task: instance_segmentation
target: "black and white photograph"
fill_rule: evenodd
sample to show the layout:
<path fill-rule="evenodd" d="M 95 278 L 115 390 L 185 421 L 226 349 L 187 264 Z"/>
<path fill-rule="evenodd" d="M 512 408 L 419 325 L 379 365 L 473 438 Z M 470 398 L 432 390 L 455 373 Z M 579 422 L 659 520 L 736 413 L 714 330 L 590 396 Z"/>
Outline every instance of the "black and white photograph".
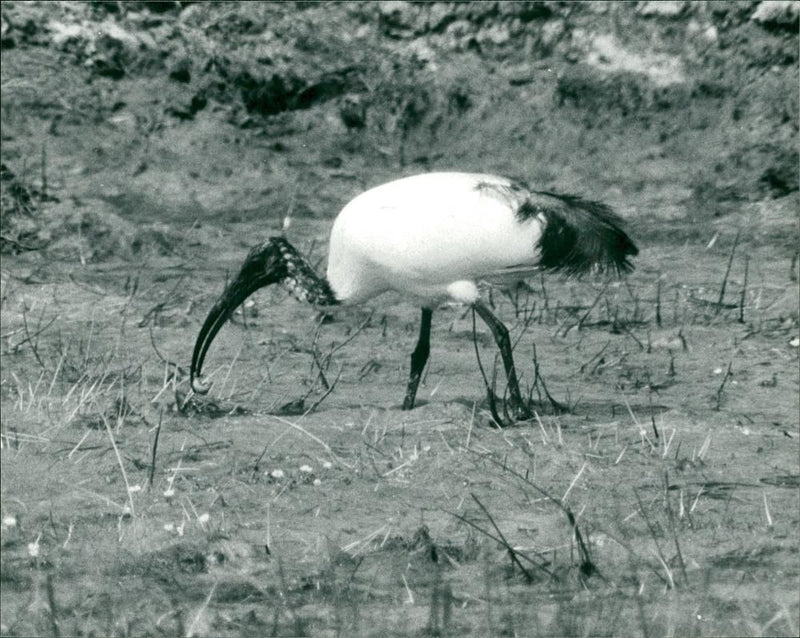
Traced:
<path fill-rule="evenodd" d="M 798 636 L 800 624 L 800 0 L 522 1 L 1 1 L 0 9 L 0 637 L 615 637 Z"/>

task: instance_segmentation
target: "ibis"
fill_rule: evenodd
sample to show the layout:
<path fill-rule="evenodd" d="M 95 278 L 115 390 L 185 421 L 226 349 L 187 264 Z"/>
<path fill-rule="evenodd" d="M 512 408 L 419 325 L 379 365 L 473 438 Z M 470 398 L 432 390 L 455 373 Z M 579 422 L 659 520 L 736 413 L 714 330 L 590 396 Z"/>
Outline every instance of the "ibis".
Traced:
<path fill-rule="evenodd" d="M 539 272 L 560 272 L 572 275 L 605 270 L 618 274 L 632 270 L 631 258 L 639 251 L 624 229 L 624 222 L 608 205 L 573 195 L 534 190 L 516 181 L 494 175 L 457 172 L 436 172 L 401 178 L 363 192 L 348 203 L 335 219 L 330 236 L 326 277 L 318 275 L 308 261 L 282 236 L 271 237 L 250 251 L 236 276 L 227 286 L 210 311 L 196 339 L 190 369 L 191 386 L 196 393 L 205 394 L 211 386 L 201 378 L 202 366 L 213 339 L 238 306 L 259 288 L 280 283 L 299 299 L 321 309 L 342 304 L 360 304 L 387 291 L 396 291 L 416 301 L 421 307 L 420 333 L 410 359 L 410 374 L 402 407 L 405 411 L 413 408 L 419 383 L 429 356 L 432 315 L 437 305 L 447 300 L 470 305 L 490 329 L 499 350 L 507 380 L 509 404 L 516 414 L 528 414 L 520 391 L 507 327 L 481 299 L 479 283 L 513 283 Z"/>

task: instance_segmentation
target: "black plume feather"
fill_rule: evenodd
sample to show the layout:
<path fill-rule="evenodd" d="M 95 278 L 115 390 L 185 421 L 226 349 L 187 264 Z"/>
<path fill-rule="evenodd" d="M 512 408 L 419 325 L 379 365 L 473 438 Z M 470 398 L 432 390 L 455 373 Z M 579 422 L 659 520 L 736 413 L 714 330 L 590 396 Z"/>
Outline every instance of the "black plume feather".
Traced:
<path fill-rule="evenodd" d="M 631 271 L 633 267 L 630 258 L 638 254 L 638 249 L 624 229 L 624 221 L 610 207 L 603 203 L 584 199 L 578 196 L 541 191 L 534 191 L 531 197 L 520 206 L 516 216 L 522 221 L 536 216 L 544 220 L 544 229 L 538 244 L 540 255 L 539 265 L 544 269 L 572 274 L 580 274 L 594 269 L 614 271 L 618 273 Z"/>

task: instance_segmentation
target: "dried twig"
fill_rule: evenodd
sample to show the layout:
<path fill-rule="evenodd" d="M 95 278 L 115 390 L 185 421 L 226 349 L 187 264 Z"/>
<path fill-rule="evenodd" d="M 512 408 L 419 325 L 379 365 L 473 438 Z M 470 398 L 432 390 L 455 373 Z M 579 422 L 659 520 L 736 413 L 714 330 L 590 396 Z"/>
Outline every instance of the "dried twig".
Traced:
<path fill-rule="evenodd" d="M 634 486 L 633 490 L 639 507 L 639 510 L 648 528 L 651 537 L 656 547 L 657 555 L 659 560 L 664 567 L 667 576 L 666 583 L 671 589 L 674 589 L 675 585 L 671 572 L 667 565 L 668 565 L 657 539 L 656 531 L 649 518 L 636 488 Z M 658 571 L 654 572 L 660 576 Z"/>
<path fill-rule="evenodd" d="M 298 424 L 293 422 L 278 415 L 270 415 L 274 418 L 286 425 L 296 430 L 321 446 L 330 456 L 349 469 L 352 469 L 352 465 L 346 462 L 332 450 L 330 446 L 318 437 L 307 430 Z"/>
<path fill-rule="evenodd" d="M 156 464 L 156 459 L 159 437 L 162 424 L 163 410 L 163 406 L 159 413 L 159 418 L 154 437 L 152 452 L 150 469 L 148 479 L 148 484 L 152 489 Z"/>
<path fill-rule="evenodd" d="M 317 346 L 322 326 L 324 322 L 324 313 L 319 319 L 312 343 L 311 350 L 313 361 L 318 370 L 318 376 L 327 391 L 330 387 L 330 385 L 324 371 L 322 362 L 320 361 L 319 350 Z M 328 365 L 330 362 L 330 356 L 327 360 Z"/>
<path fill-rule="evenodd" d="M 46 575 L 45 585 L 46 589 L 47 601 L 51 631 L 53 638 L 60 638 L 60 633 L 57 616 L 57 607 L 55 597 L 52 572 L 48 571 Z"/>
<path fill-rule="evenodd" d="M 340 379 L 343 367 L 340 365 L 337 375 L 332 384 L 326 387 L 326 391 L 318 400 L 313 403 L 311 407 L 306 410 L 304 416 L 314 411 L 333 391 L 338 383 L 339 379 Z"/>
<path fill-rule="evenodd" d="M 541 564 L 537 562 L 529 556 L 510 547 L 507 542 L 502 538 L 497 536 L 489 531 L 484 529 L 466 517 L 457 513 L 451 512 L 447 512 L 452 516 L 460 520 L 501 545 L 505 546 L 509 553 L 523 559 L 527 562 L 548 574 L 551 578 L 557 578 L 557 575 L 549 570 Z M 522 573 L 527 573 L 524 569 Z"/>
<path fill-rule="evenodd" d="M 661 277 L 660 273 L 657 280 L 656 301 L 656 325 L 660 328 L 662 327 L 661 304 L 661 298 L 662 284 Z"/>
<path fill-rule="evenodd" d="M 191 636 L 195 635 L 195 628 L 200 621 L 204 612 L 210 603 L 212 599 L 218 584 L 218 582 L 214 581 L 208 595 L 201 606 L 199 608 L 194 618 L 187 631 L 186 636 Z"/>
<path fill-rule="evenodd" d="M 35 251 L 42 247 L 38 246 L 32 246 L 21 242 L 5 234 L 0 234 L 0 244 L 9 244 L 16 250 L 20 252 Z"/>
<path fill-rule="evenodd" d="M 555 505 L 565 513 L 573 532 L 578 548 L 580 556 L 580 563 L 579 568 L 582 576 L 586 577 L 596 574 L 603 578 L 596 566 L 591 559 L 588 547 L 578 526 L 576 518 L 570 507 L 560 499 L 555 498 L 548 492 L 537 485 L 525 475 L 508 467 L 504 462 L 502 463 L 489 454 L 485 454 L 470 450 L 466 450 L 476 455 L 491 462 L 524 482 Z"/>
<path fill-rule="evenodd" d="M 517 553 L 508 542 L 486 507 L 482 503 L 474 493 L 471 493 L 470 495 L 483 512 L 496 532 L 502 544 L 506 549 L 513 563 L 518 567 L 525 577 L 527 582 L 533 582 L 533 577 L 529 571 L 522 565 L 517 555 Z"/>
<path fill-rule="evenodd" d="M 135 511 L 134 506 L 133 495 L 130 484 L 128 480 L 120 452 L 116 444 L 110 424 L 104 413 L 101 413 L 101 417 L 104 423 L 119 465 L 126 490 L 131 517 L 135 516 Z"/>
<path fill-rule="evenodd" d="M 745 265 L 743 285 L 740 297 L 739 314 L 739 322 L 744 324 L 744 309 L 745 305 L 749 270 L 749 264 L 750 256 L 746 254 L 745 259 Z"/>
<path fill-rule="evenodd" d="M 718 315 L 723 305 L 724 296 L 728 279 L 731 269 L 735 252 L 738 245 L 741 233 L 741 227 L 737 232 L 731 251 L 724 277 L 721 285 L 720 292 L 715 311 L 715 316 Z"/>
<path fill-rule="evenodd" d="M 688 584 L 688 579 L 685 564 L 680 546 L 676 529 L 676 524 L 669 497 L 669 484 L 668 473 L 665 469 L 664 479 L 665 483 L 665 495 L 666 507 L 677 555 L 679 562 L 684 582 Z"/>
<path fill-rule="evenodd" d="M 583 324 L 602 297 L 608 288 L 608 283 L 606 283 L 596 297 L 592 303 L 578 321 L 565 328 L 561 336 L 565 338 L 571 329 L 577 326 L 579 330 L 582 328 Z"/>
<path fill-rule="evenodd" d="M 32 334 L 29 331 L 27 321 L 27 313 L 23 307 L 22 317 L 24 332 L 27 337 L 14 347 L 17 348 L 24 343 L 29 342 L 33 353 L 42 370 L 47 369 L 41 358 L 38 351 L 38 341 L 34 341 L 34 339 L 47 329 L 58 317 L 57 315 L 42 328 L 39 327 L 41 323 L 42 316 L 40 316 L 37 326 L 36 332 Z"/>
<path fill-rule="evenodd" d="M 366 319 L 359 325 L 357 329 L 340 344 L 332 348 L 330 353 L 326 356 L 329 358 L 334 354 L 343 348 L 356 338 L 369 324 L 374 314 L 374 310 L 371 310 Z"/>
<path fill-rule="evenodd" d="M 543 377 L 540 372 L 540 368 L 537 355 L 536 345 L 533 344 L 534 381 L 532 391 L 535 388 L 539 397 L 540 402 L 542 402 L 541 395 L 538 389 L 540 384 L 548 401 L 556 414 L 563 414 L 569 412 L 569 408 L 554 399 L 547 388 Z"/>
<path fill-rule="evenodd" d="M 47 191 L 48 187 L 47 174 L 47 159 L 46 146 L 43 142 L 41 149 L 40 160 L 41 182 L 41 188 L 39 194 L 40 202 L 45 202 L 48 198 Z"/>
<path fill-rule="evenodd" d="M 732 376 L 732 361 L 729 361 L 727 369 L 725 373 L 722 381 L 716 393 L 716 397 L 715 410 L 718 411 L 720 410 L 724 388 L 729 377 Z"/>
<path fill-rule="evenodd" d="M 605 351 L 610 344 L 610 340 L 605 343 L 605 344 L 600 350 L 585 363 L 581 365 L 580 370 L 581 373 L 584 373 L 587 367 L 596 360 L 601 357 L 601 356 Z M 596 370 L 597 366 L 592 370 Z"/>
<path fill-rule="evenodd" d="M 186 374 L 185 370 L 177 363 L 163 356 L 156 344 L 153 332 L 152 325 L 149 326 L 149 335 L 152 348 L 159 359 L 168 366 L 174 367 L 176 374 L 184 377 Z M 168 377 L 167 381 L 171 378 L 172 377 Z"/>

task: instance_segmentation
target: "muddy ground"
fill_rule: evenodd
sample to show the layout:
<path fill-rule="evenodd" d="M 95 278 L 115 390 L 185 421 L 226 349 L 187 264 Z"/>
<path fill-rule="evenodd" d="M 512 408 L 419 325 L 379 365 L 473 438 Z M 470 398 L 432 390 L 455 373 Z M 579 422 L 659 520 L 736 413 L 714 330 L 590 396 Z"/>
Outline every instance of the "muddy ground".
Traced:
<path fill-rule="evenodd" d="M 528 635 L 798 635 L 800 604 L 798 413 L 798 3 L 346 3 L 342 4 L 2 3 L 2 493 L 0 633 L 11 636 Z M 513 332 L 518 369 L 537 406 L 536 419 L 499 430 L 492 420 L 475 348 L 490 381 L 497 366 L 491 334 L 463 307 L 445 305 L 434 312 L 432 352 L 415 411 L 400 411 L 420 310 L 392 294 L 326 322 L 279 289 L 259 291 L 218 336 L 205 365 L 214 387 L 203 401 L 188 392 L 187 371 L 193 341 L 206 313 L 251 244 L 283 231 L 321 270 L 334 214 L 358 191 L 395 177 L 436 169 L 487 171 L 609 202 L 625 217 L 640 248 L 635 271 L 623 280 L 540 278 L 525 289 L 486 292 Z M 567 410 L 553 410 L 543 388 Z"/>

